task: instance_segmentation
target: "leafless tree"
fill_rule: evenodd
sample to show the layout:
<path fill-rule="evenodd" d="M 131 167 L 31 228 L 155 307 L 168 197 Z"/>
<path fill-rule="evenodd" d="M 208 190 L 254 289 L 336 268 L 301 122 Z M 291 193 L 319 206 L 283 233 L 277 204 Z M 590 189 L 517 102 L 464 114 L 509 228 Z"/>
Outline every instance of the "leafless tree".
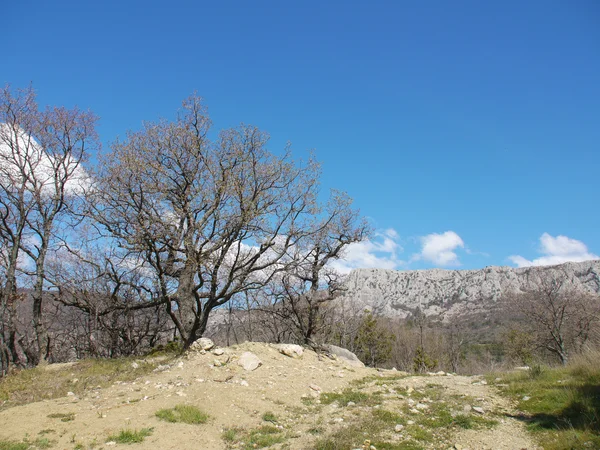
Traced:
<path fill-rule="evenodd" d="M 290 261 L 290 251 L 305 235 L 304 218 L 314 206 L 318 177 L 318 166 L 311 161 L 304 167 L 296 165 L 287 154 L 282 157 L 273 156 L 267 149 L 268 136 L 254 127 L 245 125 L 221 132 L 213 143 L 208 136 L 211 122 L 199 97 L 192 96 L 184 102 L 183 109 L 174 122 L 162 121 L 146 125 L 142 131 L 129 134 L 125 141 L 114 144 L 108 157 L 103 160 L 91 197 L 90 212 L 103 227 L 107 236 L 117 240 L 125 263 L 137 268 L 154 288 L 154 297 L 162 302 L 187 347 L 204 334 L 211 311 L 246 291 L 261 289 L 275 274 L 284 270 Z"/>
<path fill-rule="evenodd" d="M 2 132 L 0 133 L 1 151 L 0 171 L 4 174 L 0 196 L 3 209 L 2 215 L 3 221 L 0 233 L 7 244 L 8 261 L 5 288 L 6 305 L 16 290 L 15 276 L 20 257 L 28 258 L 32 268 L 21 266 L 22 272 L 32 277 L 33 287 L 33 323 L 37 344 L 37 354 L 34 363 L 43 362 L 48 344 L 48 336 L 42 313 L 44 296 L 46 257 L 54 239 L 61 219 L 69 211 L 69 200 L 73 192 L 83 188 L 87 176 L 80 166 L 88 152 L 97 150 L 99 143 L 95 129 L 96 117 L 90 112 L 60 107 L 48 108 L 42 111 L 38 109 L 32 89 L 19 91 L 14 96 L 8 86 L 0 94 Z"/>
<path fill-rule="evenodd" d="M 1 302 L 2 330 L 3 340 L 9 349 L 12 362 L 17 365 L 23 364 L 19 349 L 16 312 L 19 299 L 17 280 L 22 265 L 21 250 L 23 241 L 28 238 L 27 220 L 33 209 L 35 201 L 28 184 L 31 165 L 36 163 L 28 157 L 35 153 L 33 149 L 35 144 L 28 130 L 35 129 L 34 114 L 37 108 L 32 90 L 20 91 L 13 95 L 9 88 L 5 87 L 0 94 L 0 240 L 0 256 L 2 260 L 0 267 L 2 271 Z"/>
<path fill-rule="evenodd" d="M 600 325 L 600 298 L 595 295 L 588 295 L 571 291 L 566 288 L 563 280 L 545 280 L 539 290 L 513 295 L 507 298 L 506 305 L 509 312 L 531 336 L 535 346 L 557 357 L 562 364 L 566 364 L 571 354 L 578 352 L 587 344 L 597 339 Z"/>
<path fill-rule="evenodd" d="M 296 340 L 304 344 L 314 345 L 314 337 L 326 330 L 332 330 L 331 324 L 325 320 L 332 301 L 344 292 L 343 277 L 331 264 L 342 257 L 347 246 L 366 239 L 371 231 L 369 226 L 351 206 L 352 200 L 344 193 L 333 191 L 330 199 L 322 209 L 316 211 L 312 221 L 310 234 L 295 247 L 295 262 L 279 279 L 275 279 L 271 287 L 271 296 L 273 303 L 270 307 L 269 311 L 286 323 L 296 336 Z"/>

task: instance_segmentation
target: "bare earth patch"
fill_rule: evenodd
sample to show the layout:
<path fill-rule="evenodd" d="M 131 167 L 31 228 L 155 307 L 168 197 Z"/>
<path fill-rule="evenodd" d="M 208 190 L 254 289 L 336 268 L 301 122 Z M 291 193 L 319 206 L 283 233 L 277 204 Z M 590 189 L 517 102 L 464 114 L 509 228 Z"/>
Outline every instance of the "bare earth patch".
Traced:
<path fill-rule="evenodd" d="M 305 350 L 301 358 L 287 357 L 268 344 L 246 343 L 238 346 L 188 355 L 157 367 L 156 371 L 132 381 L 117 381 L 109 387 L 97 389 L 92 387 L 78 394 L 8 408 L 0 412 L 0 441 L 22 442 L 26 438 L 32 442 L 39 436 L 52 443 L 50 448 L 65 449 L 111 448 L 160 449 L 185 449 L 272 448 L 285 449 L 340 448 L 327 443 L 337 436 L 339 445 L 346 439 L 352 444 L 348 448 L 362 448 L 365 442 L 385 441 L 386 448 L 534 449 L 535 445 L 525 431 L 522 423 L 510 417 L 513 406 L 477 377 L 445 376 L 409 376 L 398 372 L 356 367 Z M 191 405 L 209 416 L 204 423 L 191 424 L 161 420 L 156 414 L 159 410 L 172 409 L 180 405 Z M 123 430 L 152 430 L 140 443 L 122 444 L 108 440 Z M 236 361 L 245 352 L 253 352 L 263 363 L 253 371 L 244 370 Z M 482 408 L 484 413 L 474 412 L 473 407 Z M 360 427 L 370 424 L 375 425 L 366 429 Z"/>

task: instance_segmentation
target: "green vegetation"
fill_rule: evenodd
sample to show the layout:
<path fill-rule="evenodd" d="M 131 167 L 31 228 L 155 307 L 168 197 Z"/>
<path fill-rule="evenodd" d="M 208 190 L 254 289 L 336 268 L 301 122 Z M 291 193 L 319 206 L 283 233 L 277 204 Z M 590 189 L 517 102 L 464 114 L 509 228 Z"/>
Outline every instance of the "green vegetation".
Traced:
<path fill-rule="evenodd" d="M 107 442 L 113 441 L 120 444 L 129 444 L 140 443 L 144 441 L 144 439 L 152 434 L 153 428 L 144 428 L 140 430 L 125 429 L 121 430 L 118 435 L 112 435 L 107 438 Z"/>
<path fill-rule="evenodd" d="M 201 424 L 206 423 L 210 416 L 196 407 L 191 405 L 184 405 L 180 404 L 175 406 L 174 408 L 166 409 L 162 409 L 156 412 L 155 416 L 162 420 L 172 423 Z"/>
<path fill-rule="evenodd" d="M 92 359 L 82 360 L 75 363 L 57 367 L 52 366 L 34 368 L 11 372 L 8 376 L 0 378 L 0 410 L 6 409 L 10 407 L 48 399 L 66 396 L 68 392 L 72 392 L 76 395 L 80 395 L 89 389 L 108 387 L 116 381 L 130 381 L 149 373 L 157 366 L 158 362 L 141 361 L 134 358 L 120 358 L 116 359 Z M 135 361 L 135 365 L 131 364 Z"/>
<path fill-rule="evenodd" d="M 548 368 L 502 374 L 490 374 L 487 379 L 491 383 L 496 383 L 502 392 L 517 401 L 519 410 L 524 412 L 521 418 L 527 423 L 529 429 L 546 450 L 563 450 L 575 448 L 600 448 L 600 354 L 594 353 L 585 356 L 581 356 L 572 361 L 568 366 L 559 368 Z"/>
<path fill-rule="evenodd" d="M 362 319 L 355 341 L 355 352 L 361 361 L 365 362 L 368 366 L 375 367 L 379 366 L 389 360 L 392 350 L 392 344 L 394 340 L 394 334 L 379 322 L 377 318 L 370 312 L 366 312 Z"/>
<path fill-rule="evenodd" d="M 277 423 L 278 420 L 276 415 L 273 413 L 269 411 L 267 412 L 265 412 L 262 417 L 263 421 L 274 423 Z"/>
<path fill-rule="evenodd" d="M 55 442 L 50 440 L 46 438 L 39 438 L 34 441 L 29 441 L 26 437 L 22 442 L 12 441 L 0 441 L 0 450 L 22 450 L 43 449 L 47 449 L 51 447 Z"/>
<path fill-rule="evenodd" d="M 250 430 L 246 430 L 242 428 L 230 428 L 225 430 L 222 435 L 222 439 L 231 447 L 240 448 L 244 450 L 249 450 L 268 447 L 286 441 L 286 436 L 281 429 L 271 425 L 263 425 L 263 426 Z"/>
<path fill-rule="evenodd" d="M 498 423 L 494 418 L 462 413 L 464 405 L 472 403 L 472 399 L 465 396 L 453 396 L 445 395 L 443 386 L 431 383 L 421 388 L 409 391 L 395 382 L 404 377 L 370 377 L 362 379 L 355 383 L 355 390 L 348 389 L 340 393 L 324 393 L 321 397 L 322 403 L 338 402 L 342 406 L 353 400 L 357 405 L 372 406 L 381 405 L 384 400 L 386 408 L 378 407 L 353 409 L 354 416 L 345 415 L 344 426 L 332 433 L 321 437 L 314 445 L 316 450 L 339 450 L 351 448 L 368 448 L 371 444 L 378 449 L 420 449 L 436 444 L 450 445 L 452 433 L 460 429 L 474 429 L 492 427 Z M 397 398 L 395 393 L 401 393 L 414 401 L 423 402 L 426 406 L 428 412 L 416 414 L 410 411 L 414 407 Z M 381 387 L 387 388 L 392 394 L 375 390 Z M 396 431 L 397 425 L 401 425 L 400 430 Z"/>
<path fill-rule="evenodd" d="M 30 444 L 24 442 L 8 441 L 0 441 L 0 450 L 25 450 L 29 449 L 30 445 Z"/>
<path fill-rule="evenodd" d="M 61 420 L 61 422 L 67 422 L 72 421 L 76 418 L 74 413 L 52 413 L 54 414 L 50 414 L 46 417 L 51 418 L 56 418 Z"/>
<path fill-rule="evenodd" d="M 327 405 L 336 402 L 341 406 L 345 406 L 350 402 L 367 406 L 371 406 L 380 403 L 380 395 L 376 394 L 370 394 L 349 388 L 339 393 L 332 392 L 328 393 L 322 393 L 320 397 L 321 403 Z"/>

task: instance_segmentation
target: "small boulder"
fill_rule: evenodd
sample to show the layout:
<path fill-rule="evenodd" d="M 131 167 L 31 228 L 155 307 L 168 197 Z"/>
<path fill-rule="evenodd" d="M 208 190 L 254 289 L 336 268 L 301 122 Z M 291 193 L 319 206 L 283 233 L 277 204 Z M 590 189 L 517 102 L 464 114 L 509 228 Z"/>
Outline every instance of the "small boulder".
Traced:
<path fill-rule="evenodd" d="M 480 414 L 485 414 L 485 412 L 483 408 L 482 407 L 478 407 L 476 406 L 472 408 L 473 410 L 474 411 Z"/>
<path fill-rule="evenodd" d="M 401 424 L 397 424 L 395 427 L 395 432 L 399 433 L 403 431 L 404 427 L 405 426 Z"/>
<path fill-rule="evenodd" d="M 202 350 L 207 351 L 211 349 L 215 346 L 214 342 L 211 339 L 203 337 L 194 342 L 190 347 L 191 350 L 196 351 L 200 351 Z"/>
<path fill-rule="evenodd" d="M 351 366 L 356 367 L 364 367 L 364 365 L 358 358 L 355 354 L 348 350 L 344 348 L 333 345 L 326 345 L 325 348 L 328 352 L 335 356 L 339 359 L 347 363 Z"/>
<path fill-rule="evenodd" d="M 220 356 L 224 354 L 224 350 L 221 348 L 217 348 L 212 351 L 213 354 L 217 356 Z"/>
<path fill-rule="evenodd" d="M 282 354 L 286 356 L 294 358 L 298 358 L 302 357 L 303 353 L 303 347 L 299 345 L 293 344 L 277 344 L 273 346 Z"/>
<path fill-rule="evenodd" d="M 239 358 L 238 363 L 244 370 L 249 371 L 253 371 L 263 364 L 258 357 L 254 354 L 250 352 L 244 352 Z"/>

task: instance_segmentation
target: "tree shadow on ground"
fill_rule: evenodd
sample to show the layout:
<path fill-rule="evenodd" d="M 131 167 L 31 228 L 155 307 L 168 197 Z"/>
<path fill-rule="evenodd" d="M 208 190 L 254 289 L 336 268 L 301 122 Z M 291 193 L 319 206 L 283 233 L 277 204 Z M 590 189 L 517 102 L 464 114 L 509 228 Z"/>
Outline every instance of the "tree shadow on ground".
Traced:
<path fill-rule="evenodd" d="M 590 431 L 600 435 L 600 385 L 594 384 L 587 384 L 577 387 L 569 387 L 574 392 L 569 401 L 559 412 L 554 414 L 546 413 L 524 413 L 509 416 L 524 422 L 533 427 L 539 429 L 557 430 L 560 429 L 573 429 Z"/>

